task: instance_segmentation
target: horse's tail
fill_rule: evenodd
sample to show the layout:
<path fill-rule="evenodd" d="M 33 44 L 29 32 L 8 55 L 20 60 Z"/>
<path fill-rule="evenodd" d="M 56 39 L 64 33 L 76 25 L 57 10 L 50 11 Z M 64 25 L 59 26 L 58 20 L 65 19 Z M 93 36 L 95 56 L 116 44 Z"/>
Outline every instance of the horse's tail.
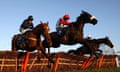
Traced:
<path fill-rule="evenodd" d="M 12 51 L 16 51 L 16 43 L 17 35 L 14 35 L 12 39 L 12 43 L 11 41 L 12 45 L 11 43 L 12 48 L 11 46 L 12 50 Z"/>
<path fill-rule="evenodd" d="M 17 51 L 17 46 L 16 48 L 17 44 L 17 40 L 20 34 L 16 34 L 18 35 L 14 35 L 12 39 L 12 43 L 11 41 L 12 45 L 11 43 L 12 48 L 11 46 L 12 51 Z"/>

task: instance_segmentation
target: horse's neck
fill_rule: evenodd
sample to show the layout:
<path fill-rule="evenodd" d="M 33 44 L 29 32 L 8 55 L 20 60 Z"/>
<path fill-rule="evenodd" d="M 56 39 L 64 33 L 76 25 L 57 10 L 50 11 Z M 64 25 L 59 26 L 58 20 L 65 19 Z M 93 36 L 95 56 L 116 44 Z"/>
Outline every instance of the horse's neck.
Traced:
<path fill-rule="evenodd" d="M 37 28 L 35 28 L 34 27 L 33 32 L 37 37 L 38 38 L 39 38 L 41 34 L 41 30 Z"/>
<path fill-rule="evenodd" d="M 98 38 L 97 43 L 102 44 L 106 42 L 105 39 L 99 39 Z"/>
<path fill-rule="evenodd" d="M 79 32 L 83 32 L 84 24 L 81 20 L 80 22 L 77 22 L 73 24 L 73 26 L 75 29 L 76 30 L 81 31 Z"/>

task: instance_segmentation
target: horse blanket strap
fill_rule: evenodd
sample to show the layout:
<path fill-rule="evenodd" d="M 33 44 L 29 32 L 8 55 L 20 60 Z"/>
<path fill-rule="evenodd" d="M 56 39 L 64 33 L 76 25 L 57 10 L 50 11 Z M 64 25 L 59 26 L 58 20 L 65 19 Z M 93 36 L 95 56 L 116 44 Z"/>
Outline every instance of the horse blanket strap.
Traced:
<path fill-rule="evenodd" d="M 34 38 L 30 37 L 32 38 L 28 38 L 28 39 L 36 41 L 38 39 Z"/>

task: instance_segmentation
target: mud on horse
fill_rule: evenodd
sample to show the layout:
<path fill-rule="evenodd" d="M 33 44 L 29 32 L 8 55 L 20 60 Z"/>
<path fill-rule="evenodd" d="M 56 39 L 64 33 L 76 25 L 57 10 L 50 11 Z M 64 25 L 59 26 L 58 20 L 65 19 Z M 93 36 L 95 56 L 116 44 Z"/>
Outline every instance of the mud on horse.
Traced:
<path fill-rule="evenodd" d="M 90 56 L 91 58 L 94 54 L 96 57 L 96 58 L 100 57 L 98 56 L 102 54 L 102 50 L 99 49 L 101 44 L 104 44 L 110 47 L 111 48 L 113 48 L 114 45 L 113 44 L 109 38 L 107 37 L 103 38 L 96 39 L 88 40 L 87 38 L 84 45 L 80 47 L 75 50 L 69 50 L 68 53 L 71 54 L 79 55 L 90 54 Z M 98 51 L 99 51 L 99 52 L 98 53 Z"/>
<path fill-rule="evenodd" d="M 45 52 L 45 50 L 43 49 L 45 49 L 42 44 L 41 37 L 39 36 L 43 35 L 44 39 L 45 37 L 46 43 L 49 47 L 50 46 L 52 45 L 51 38 L 49 34 L 49 30 L 50 30 L 48 25 L 48 21 L 47 23 L 40 22 L 42 23 L 38 24 L 35 28 L 34 27 L 32 31 L 28 31 L 24 34 L 22 36 L 23 40 L 22 41 L 21 47 L 19 43 L 18 45 L 18 38 L 22 35 L 20 34 L 14 35 L 12 41 L 12 51 L 24 50 L 27 51 L 31 52 L 37 50 L 38 51 L 38 55 L 40 55 L 39 51 L 40 51 L 51 61 L 52 61 Z"/>
<path fill-rule="evenodd" d="M 51 38 L 52 42 L 52 46 L 50 46 L 56 48 L 60 46 L 60 44 L 69 45 L 73 45 L 77 43 L 83 43 L 84 42 L 83 37 L 84 36 L 83 33 L 83 29 L 85 25 L 86 24 L 90 24 L 94 25 L 97 24 L 97 18 L 96 20 L 95 16 L 93 16 L 87 12 L 83 11 L 82 12 L 80 15 L 81 16 L 78 16 L 76 21 L 71 23 L 72 25 L 65 29 L 67 30 L 64 36 L 62 37 L 58 37 L 57 32 L 54 32 L 50 33 Z M 51 47 L 47 45 L 44 39 L 43 43 L 44 47 L 49 49 Z"/>

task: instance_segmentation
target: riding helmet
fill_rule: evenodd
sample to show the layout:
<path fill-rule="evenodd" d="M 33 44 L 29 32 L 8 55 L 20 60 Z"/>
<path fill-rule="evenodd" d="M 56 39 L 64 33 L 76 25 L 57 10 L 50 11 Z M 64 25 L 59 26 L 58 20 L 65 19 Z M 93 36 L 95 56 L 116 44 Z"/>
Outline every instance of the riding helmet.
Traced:
<path fill-rule="evenodd" d="M 63 18 L 65 19 L 69 19 L 70 17 L 70 15 L 69 14 L 65 14 Z"/>

